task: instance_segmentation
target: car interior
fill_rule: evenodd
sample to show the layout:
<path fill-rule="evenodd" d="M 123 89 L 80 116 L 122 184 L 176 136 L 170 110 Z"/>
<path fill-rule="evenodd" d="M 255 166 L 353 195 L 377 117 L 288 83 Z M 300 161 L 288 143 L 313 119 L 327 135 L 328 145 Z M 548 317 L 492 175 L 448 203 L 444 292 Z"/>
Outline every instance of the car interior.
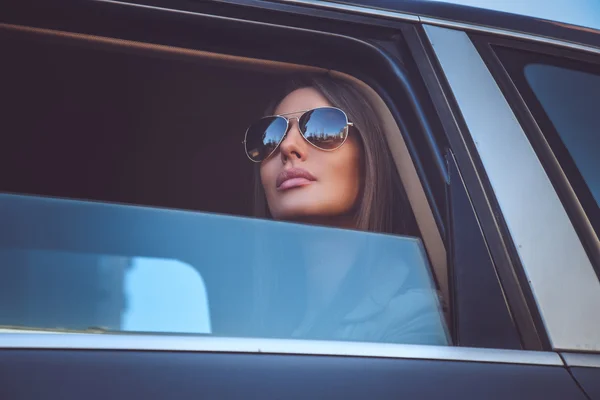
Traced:
<path fill-rule="evenodd" d="M 188 210 L 240 216 L 252 216 L 253 165 L 247 160 L 242 142 L 247 125 L 261 115 L 279 88 L 291 73 L 306 71 L 326 71 L 316 67 L 125 40 L 26 27 L 3 25 L 0 29 L 0 43 L 3 49 L 3 73 L 0 78 L 1 91 L 3 144 L 0 148 L 0 179 L 2 192 Z M 375 107 L 384 126 L 387 140 L 406 191 L 438 286 L 444 298 L 448 299 L 448 277 L 444 244 L 403 136 L 384 100 L 370 87 L 358 79 L 340 72 L 328 71 L 333 75 L 349 80 L 360 89 Z"/>

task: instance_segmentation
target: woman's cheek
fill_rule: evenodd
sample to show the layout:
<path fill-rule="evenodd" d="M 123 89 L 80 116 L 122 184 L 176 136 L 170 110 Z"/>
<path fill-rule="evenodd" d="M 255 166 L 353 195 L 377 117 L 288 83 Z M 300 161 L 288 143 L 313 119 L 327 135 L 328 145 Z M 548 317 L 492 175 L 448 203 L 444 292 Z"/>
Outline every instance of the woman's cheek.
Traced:
<path fill-rule="evenodd" d="M 342 161 L 343 165 L 341 168 L 346 171 L 345 178 L 345 187 L 343 190 L 346 194 L 346 202 L 348 207 L 352 208 L 356 203 L 360 194 L 362 181 L 361 178 L 360 163 L 361 151 L 359 145 L 354 141 L 349 141 L 347 144 L 345 156 Z"/>

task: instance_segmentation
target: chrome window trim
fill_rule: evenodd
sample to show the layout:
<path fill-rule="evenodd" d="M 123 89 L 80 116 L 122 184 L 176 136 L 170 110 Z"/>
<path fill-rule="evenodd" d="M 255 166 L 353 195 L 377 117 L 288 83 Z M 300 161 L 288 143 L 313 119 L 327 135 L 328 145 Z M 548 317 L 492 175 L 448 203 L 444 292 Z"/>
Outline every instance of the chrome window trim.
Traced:
<path fill-rule="evenodd" d="M 596 47 L 527 33 L 480 25 L 465 23 L 401 12 L 381 9 L 370 7 L 336 3 L 320 0 L 272 0 L 285 3 L 293 4 L 362 15 L 367 16 L 385 18 L 392 20 L 411 22 L 418 22 L 433 25 L 471 31 L 475 32 L 486 33 L 518 39 L 523 39 L 540 43 L 570 48 L 576 50 L 600 54 L 600 47 Z M 158 10 L 168 12 L 190 15 L 207 15 L 201 13 L 148 5 L 122 2 L 117 0 L 91 0 L 93 1 L 118 5 L 139 8 Z"/>
<path fill-rule="evenodd" d="M 420 22 L 426 24 L 471 31 L 482 33 L 488 33 L 512 38 L 521 39 L 552 45 L 571 48 L 577 50 L 600 54 L 600 48 L 592 46 L 521 32 L 475 24 L 465 23 L 431 17 L 388 10 L 371 7 L 351 5 L 336 3 L 320 0 L 277 0 L 280 2 L 315 7 L 332 10 L 354 13 L 369 16 L 382 17 L 402 21 Z"/>
<path fill-rule="evenodd" d="M 503 29 L 464 23 L 450 21 L 427 17 L 420 17 L 420 21 L 424 24 L 434 25 L 442 27 L 453 28 L 463 30 L 472 31 L 480 33 L 485 33 L 517 39 L 526 40 L 539 43 L 569 48 L 575 50 L 583 51 L 598 54 L 600 54 L 600 48 L 576 43 L 568 41 L 564 41 L 552 38 Z"/>
<path fill-rule="evenodd" d="M 580 353 L 560 353 L 563 358 L 566 366 L 573 367 L 581 367 L 596 368 L 600 368 L 600 354 Z"/>
<path fill-rule="evenodd" d="M 282 3 L 289 3 L 301 5 L 306 5 L 331 10 L 349 12 L 367 16 L 384 17 L 396 20 L 406 21 L 419 22 L 419 16 L 415 14 L 405 13 L 377 8 L 358 5 L 344 4 L 318 0 L 278 0 Z"/>
<path fill-rule="evenodd" d="M 35 349 L 88 350 L 110 350 L 231 353 L 301 355 L 347 356 L 399 359 L 413 359 L 535 365 L 564 366 L 563 361 L 557 353 L 545 352 L 456 347 L 348 342 L 271 339 L 239 338 L 133 334 L 25 333 L 0 333 L 0 349 Z"/>
<path fill-rule="evenodd" d="M 481 160 L 507 225 L 548 334 L 553 349 L 580 351 L 600 351 L 600 315 L 597 311 L 600 300 L 600 282 L 580 240 L 549 178 L 510 106 L 466 32 L 424 24 L 426 33 L 450 86 Z"/>

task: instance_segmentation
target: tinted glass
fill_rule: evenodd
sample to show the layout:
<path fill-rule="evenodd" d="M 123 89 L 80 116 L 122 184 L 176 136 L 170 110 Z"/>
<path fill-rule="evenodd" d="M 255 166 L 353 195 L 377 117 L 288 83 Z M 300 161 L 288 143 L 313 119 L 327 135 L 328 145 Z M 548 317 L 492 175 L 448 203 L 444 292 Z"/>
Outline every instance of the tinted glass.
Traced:
<path fill-rule="evenodd" d="M 280 142 L 287 129 L 287 121 L 281 117 L 267 117 L 261 119 L 249 127 L 246 136 L 246 148 L 248 156 L 255 161 L 262 161 L 270 155 Z"/>
<path fill-rule="evenodd" d="M 316 146 L 322 149 L 334 149 L 340 146 L 344 141 L 347 135 L 347 119 L 345 113 L 338 109 L 334 108 L 319 108 L 308 112 L 303 115 L 300 120 L 300 126 L 305 138 Z"/>
<path fill-rule="evenodd" d="M 524 73 L 528 83 L 538 99 L 571 156 L 598 205 L 600 203 L 600 75 L 566 68 L 553 65 L 537 64 L 530 64 L 525 66 Z"/>
<path fill-rule="evenodd" d="M 311 339 L 446 345 L 448 340 L 441 311 L 421 242 L 413 238 L 210 214 L 7 195 L 0 195 L 0 322 L 0 329 L 48 329 L 132 331 L 207 334 L 221 336 Z M 315 274 L 319 282 L 327 282 L 334 271 L 344 271 L 342 282 L 331 298 L 314 309 L 317 293 L 308 290 L 307 279 Z"/>
<path fill-rule="evenodd" d="M 567 179 L 570 186 L 575 192 L 579 204 L 575 204 L 567 197 L 562 198 L 566 205 L 572 207 L 573 213 L 582 206 L 589 221 L 596 231 L 600 234 L 600 174 L 600 137 L 598 128 L 600 124 L 600 114 L 597 110 L 600 103 L 600 65 L 581 59 L 571 58 L 569 53 L 563 57 L 498 46 L 494 49 L 527 106 L 542 134 L 544 142 L 537 143 L 540 139 L 533 132 L 532 143 L 536 148 L 550 146 L 553 158 L 548 162 L 558 161 L 561 169 L 560 176 L 549 176 L 556 180 L 560 187 L 564 175 Z M 547 156 L 544 149 L 540 155 L 543 159 Z"/>
<path fill-rule="evenodd" d="M 55 329 L 68 329 L 81 330 L 92 329 L 145 332 L 211 333 L 208 298 L 203 278 L 192 266 L 178 260 L 149 257 L 134 257 L 121 255 L 39 249 L 0 248 L 1 275 L 5 283 L 1 290 L 11 294 L 13 301 L 11 310 L 4 308 L 0 315 L 0 324 L 10 327 L 21 326 Z"/>

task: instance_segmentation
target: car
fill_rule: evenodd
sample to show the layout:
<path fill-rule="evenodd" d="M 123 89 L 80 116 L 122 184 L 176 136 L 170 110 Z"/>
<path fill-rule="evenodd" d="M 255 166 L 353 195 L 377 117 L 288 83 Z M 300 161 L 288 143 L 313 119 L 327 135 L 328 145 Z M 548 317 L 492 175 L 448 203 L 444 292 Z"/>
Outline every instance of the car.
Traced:
<path fill-rule="evenodd" d="M 426 1 L 212 0 L 70 0 L 56 3 L 32 0 L 0 4 L 2 115 L 0 163 L 0 397 L 8 399 L 157 398 L 325 398 L 600 399 L 600 160 L 600 113 L 600 31 L 594 28 L 453 4 Z M 317 71 L 350 82 L 374 104 L 418 229 L 414 235 L 392 235 L 253 218 L 250 201 L 253 173 L 240 145 L 248 121 L 261 114 L 275 90 L 291 74 Z M 381 259 L 406 269 L 413 287 L 424 289 L 425 297 L 407 297 L 398 319 L 426 315 L 434 335 L 405 335 L 368 340 L 287 337 L 279 332 L 300 309 L 298 284 L 307 261 L 295 255 L 318 238 L 370 262 Z M 373 289 L 368 302 L 352 311 L 358 319 L 381 312 L 379 301 L 404 278 L 394 276 Z M 256 330 L 256 306 L 277 310 L 266 331 Z M 271 298 L 266 287 L 277 287 Z"/>

